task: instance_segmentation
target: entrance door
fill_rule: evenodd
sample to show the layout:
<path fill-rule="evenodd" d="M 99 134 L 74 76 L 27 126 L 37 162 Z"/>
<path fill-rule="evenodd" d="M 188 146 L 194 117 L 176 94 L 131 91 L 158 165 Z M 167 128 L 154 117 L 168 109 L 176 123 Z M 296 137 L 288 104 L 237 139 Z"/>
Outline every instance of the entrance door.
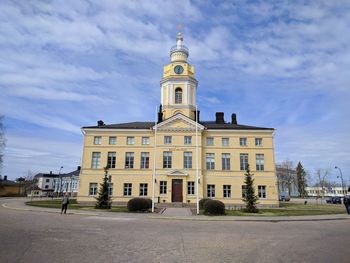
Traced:
<path fill-rule="evenodd" d="M 172 202 L 183 202 L 183 192 L 182 194 L 183 188 L 183 180 L 181 179 L 172 179 Z"/>

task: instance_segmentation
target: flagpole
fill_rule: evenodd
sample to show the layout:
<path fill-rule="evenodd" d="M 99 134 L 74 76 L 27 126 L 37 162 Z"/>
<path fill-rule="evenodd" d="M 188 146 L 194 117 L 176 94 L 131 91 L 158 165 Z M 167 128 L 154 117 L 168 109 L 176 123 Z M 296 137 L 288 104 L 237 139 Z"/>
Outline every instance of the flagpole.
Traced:
<path fill-rule="evenodd" d="M 199 164 L 198 147 L 198 107 L 196 104 L 196 200 L 197 210 L 197 214 L 199 214 Z"/>
<path fill-rule="evenodd" d="M 154 154 L 153 167 L 152 184 L 152 212 L 154 212 L 155 202 L 154 203 L 155 195 L 155 186 L 156 168 L 156 152 L 157 134 L 157 106 L 156 108 L 155 120 L 154 137 Z"/>

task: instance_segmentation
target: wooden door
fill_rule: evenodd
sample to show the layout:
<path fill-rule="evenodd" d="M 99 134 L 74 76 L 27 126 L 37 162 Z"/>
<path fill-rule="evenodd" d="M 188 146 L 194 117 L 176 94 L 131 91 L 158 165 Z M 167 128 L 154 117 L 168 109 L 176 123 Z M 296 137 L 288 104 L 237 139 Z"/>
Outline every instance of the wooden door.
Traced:
<path fill-rule="evenodd" d="M 183 180 L 181 179 L 173 179 L 172 182 L 172 202 L 183 202 L 183 192 L 182 194 L 183 188 Z"/>

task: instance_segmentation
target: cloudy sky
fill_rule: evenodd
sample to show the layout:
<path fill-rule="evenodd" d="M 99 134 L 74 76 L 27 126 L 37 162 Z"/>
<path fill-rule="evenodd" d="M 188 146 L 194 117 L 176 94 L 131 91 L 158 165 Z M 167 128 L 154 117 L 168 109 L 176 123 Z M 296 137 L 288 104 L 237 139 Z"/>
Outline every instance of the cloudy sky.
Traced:
<path fill-rule="evenodd" d="M 196 77 L 199 81 L 198 100 L 202 120 L 213 120 L 216 111 L 224 111 L 227 119 L 232 112 L 238 113 L 238 123 L 277 128 L 275 142 L 277 162 L 281 162 L 287 158 L 295 162 L 301 161 L 312 175 L 317 168 L 331 169 L 330 179 L 339 181 L 334 165 L 341 167 L 346 180 L 350 180 L 350 32 L 350 1 L 344 1 L 170 1 L 77 1 L 8 1 L 2 0 L 0 11 L 0 114 L 5 116 L 7 144 L 3 173 L 13 178 L 25 175 L 29 169 L 33 172 L 58 171 L 60 166 L 64 166 L 63 172 L 69 172 L 80 164 L 82 148 L 82 135 L 79 127 L 93 125 L 100 119 L 108 123 L 135 121 L 152 121 L 160 98 L 159 82 L 162 75 L 162 67 L 169 62 L 169 48 L 176 43 L 177 24 L 183 24 L 184 43 L 190 48 L 189 62 L 196 67 Z"/>

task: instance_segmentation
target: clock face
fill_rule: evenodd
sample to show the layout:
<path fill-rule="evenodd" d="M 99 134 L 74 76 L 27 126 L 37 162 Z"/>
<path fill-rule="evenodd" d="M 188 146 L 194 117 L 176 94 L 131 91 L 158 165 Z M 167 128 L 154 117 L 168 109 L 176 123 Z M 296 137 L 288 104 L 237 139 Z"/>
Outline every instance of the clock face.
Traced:
<path fill-rule="evenodd" d="M 184 70 L 182 66 L 180 65 L 178 65 L 174 67 L 174 72 L 177 74 L 182 74 Z"/>

